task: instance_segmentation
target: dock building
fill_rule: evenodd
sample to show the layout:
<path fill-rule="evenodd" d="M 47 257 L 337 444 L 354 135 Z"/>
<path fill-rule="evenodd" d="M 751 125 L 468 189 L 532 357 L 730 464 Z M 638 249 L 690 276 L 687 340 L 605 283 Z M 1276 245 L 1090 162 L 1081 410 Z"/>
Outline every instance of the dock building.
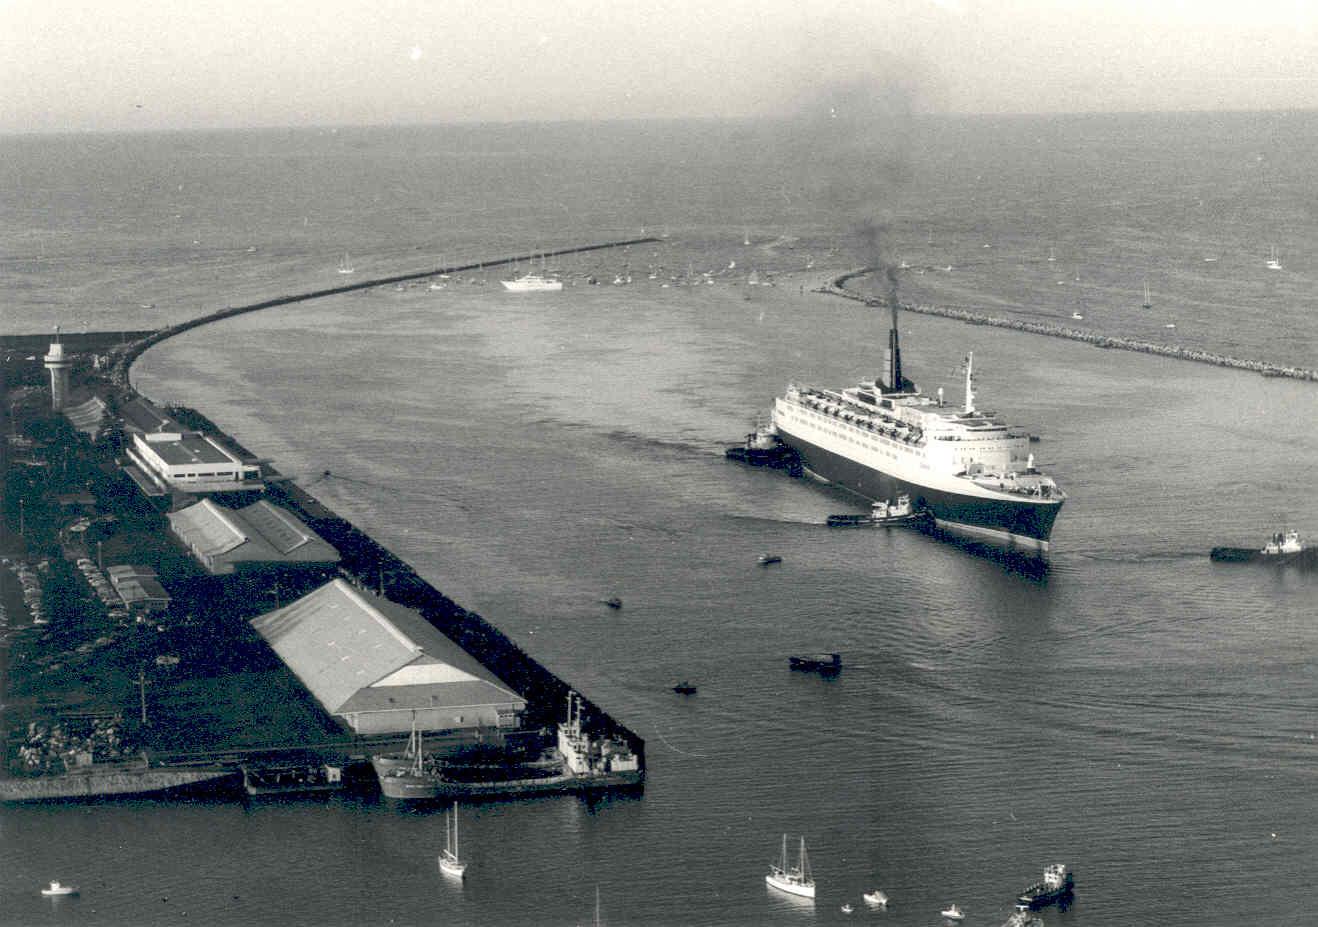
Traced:
<path fill-rule="evenodd" d="M 208 498 L 189 507 L 167 514 L 170 530 L 211 575 L 229 575 L 242 568 L 264 568 L 272 566 L 324 566 L 336 563 L 340 560 L 338 551 L 290 512 L 263 499 L 241 509 L 224 508 Z"/>
<path fill-rule="evenodd" d="M 134 432 L 126 449 L 132 463 L 124 469 L 147 495 L 161 495 L 177 491 L 192 493 L 230 492 L 263 489 L 259 463 L 245 461 L 214 438 L 197 432 L 179 431 L 158 431 L 149 433 Z"/>
<path fill-rule="evenodd" d="M 412 730 L 441 731 L 516 730 L 528 704 L 474 658 L 413 610 L 358 589 L 338 578 L 285 607 L 253 619 L 251 624 L 330 714 L 338 716 L 358 735 L 402 733 Z"/>

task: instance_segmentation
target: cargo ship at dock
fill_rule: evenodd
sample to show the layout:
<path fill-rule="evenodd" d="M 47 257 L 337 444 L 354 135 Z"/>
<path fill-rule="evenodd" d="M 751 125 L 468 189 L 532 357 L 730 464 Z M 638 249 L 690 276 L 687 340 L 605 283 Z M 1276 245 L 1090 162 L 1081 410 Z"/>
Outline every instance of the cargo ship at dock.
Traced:
<path fill-rule="evenodd" d="M 621 737 L 593 734 L 582 724 L 581 703 L 575 693 L 570 693 L 567 719 L 556 727 L 556 746 L 534 761 L 509 763 L 495 768 L 446 761 L 426 754 L 415 731 L 407 752 L 401 755 L 376 755 L 371 758 L 384 797 L 402 800 L 475 800 L 549 793 L 573 793 L 639 787 L 645 779 L 641 759 Z"/>
<path fill-rule="evenodd" d="M 938 528 L 960 536 L 1032 555 L 1047 556 L 1052 528 L 1066 496 L 1053 479 L 1037 469 L 1029 449 L 1030 435 L 975 407 L 972 354 L 965 359 L 965 402 L 959 407 L 945 403 L 941 388 L 936 398 L 924 395 L 902 372 L 895 300 L 891 302 L 892 317 L 884 376 L 851 388 L 826 389 L 792 383 L 773 406 L 771 431 L 782 444 L 796 452 L 807 472 L 874 502 L 909 495 L 914 511 L 926 513 Z"/>

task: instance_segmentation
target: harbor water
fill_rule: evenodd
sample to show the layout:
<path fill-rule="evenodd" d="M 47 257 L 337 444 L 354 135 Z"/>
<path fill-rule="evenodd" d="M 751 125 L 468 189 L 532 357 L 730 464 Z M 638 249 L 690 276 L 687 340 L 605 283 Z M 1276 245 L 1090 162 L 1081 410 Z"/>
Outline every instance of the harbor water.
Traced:
<path fill-rule="evenodd" d="M 660 232 L 664 242 L 558 262 L 569 285 L 560 293 L 507 294 L 496 282 L 506 269 L 292 305 L 203 327 L 151 349 L 133 368 L 133 383 L 154 400 L 195 406 L 646 738 L 650 774 L 643 797 L 545 798 L 462 809 L 466 882 L 442 879 L 443 812 L 343 796 L 302 801 L 146 801 L 0 808 L 0 924 L 585 924 L 612 925 L 800 925 L 862 921 L 926 926 L 955 901 L 971 924 L 1000 925 L 1017 893 L 1056 861 L 1076 871 L 1075 907 L 1042 912 L 1046 925 L 1305 923 L 1318 901 L 1308 873 L 1318 852 L 1315 572 L 1209 562 L 1213 545 L 1249 545 L 1285 524 L 1318 535 L 1318 502 L 1304 478 L 1318 452 L 1316 385 L 912 314 L 901 319 L 906 375 L 959 403 L 963 354 L 974 350 L 978 403 L 1037 434 L 1036 460 L 1069 494 L 1043 571 L 901 529 L 829 531 L 826 515 L 863 509 L 825 486 L 723 459 L 790 380 L 843 387 L 880 369 L 887 315 L 809 288 L 872 257 L 855 227 L 874 218 L 907 299 L 1077 325 L 1277 363 L 1318 366 L 1317 219 L 1302 203 L 1316 115 L 954 119 L 915 124 L 902 183 L 879 189 L 844 148 L 811 162 L 782 128 L 728 124 L 496 127 L 0 139 L 0 228 L 13 282 L 2 330 L 145 328 L 272 296 L 335 285 L 345 250 L 361 276 Z M 785 833 L 805 836 L 819 890 L 814 905 L 771 893 L 762 879 Z M 842 652 L 837 678 L 788 671 L 788 653 Z M 42 899 L 37 889 L 54 877 L 80 886 L 77 899 Z M 869 912 L 859 896 L 880 886 L 892 900 L 887 912 Z M 1274 243 L 1285 269 L 1263 267 Z"/>

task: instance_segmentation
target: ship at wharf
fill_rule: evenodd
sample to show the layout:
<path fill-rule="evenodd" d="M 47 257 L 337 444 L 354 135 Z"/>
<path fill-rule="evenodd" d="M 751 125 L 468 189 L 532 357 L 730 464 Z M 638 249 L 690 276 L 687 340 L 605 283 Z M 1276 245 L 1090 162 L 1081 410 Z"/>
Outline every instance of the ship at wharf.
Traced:
<path fill-rule="evenodd" d="M 304 690 L 288 693 L 288 705 L 318 717 L 324 728 L 300 740 L 276 732 L 242 748 L 187 739 L 206 722 L 189 716 L 189 702 L 177 698 L 169 729 L 147 726 L 146 669 L 137 672 L 135 698 L 103 694 L 101 704 L 91 704 L 70 678 L 64 691 L 41 674 L 108 653 L 125 640 L 137 640 L 157 619 L 141 613 L 116 619 L 121 627 L 74 648 L 66 628 L 32 609 L 27 622 L 6 620 L 0 648 L 5 700 L 0 802 L 115 799 L 124 796 L 211 793 L 273 795 L 360 789 L 365 780 L 373 787 L 369 758 L 399 748 L 398 735 L 346 729 Z M 233 450 L 235 461 L 260 463 L 261 487 L 247 495 L 291 515 L 338 553 L 333 569 L 304 574 L 328 577 L 362 591 L 360 597 L 408 610 L 523 700 L 512 729 L 433 730 L 431 740 L 440 758 L 476 744 L 518 740 L 517 735 L 557 737 L 563 764 L 555 789 L 521 787 L 511 780 L 484 783 L 475 792 L 500 794 L 644 787 L 645 747 L 643 740 L 537 661 L 484 618 L 458 605 L 419 576 L 408 564 L 192 410 L 171 407 L 173 417 Z M 123 409 L 152 405 L 129 382 L 130 365 L 148 348 L 186 330 L 240 314 L 462 268 L 454 267 L 384 278 L 224 310 L 157 331 L 69 337 L 87 354 L 69 354 L 80 391 L 102 421 L 87 443 L 54 411 L 36 411 L 41 369 L 6 378 L 8 415 L 0 411 L 0 425 L 16 437 L 0 450 L 0 466 L 9 474 L 41 463 L 37 453 L 73 461 L 75 472 L 122 482 Z M 34 717 L 58 724 L 62 715 L 97 711 L 132 715 L 141 700 L 141 735 L 169 743 L 133 744 L 134 753 L 109 757 L 69 749 L 40 761 L 18 759 L 19 724 Z M 0 512 L 5 568 L 30 556 L 45 582 L 76 575 L 68 525 L 36 538 L 32 513 L 58 510 L 53 499 L 30 496 Z M 226 627 L 240 630 L 264 646 L 246 624 L 258 608 L 253 591 L 268 583 L 244 574 L 226 584 L 219 577 L 198 579 L 199 598 L 220 591 L 230 599 L 211 604 L 226 615 Z M 167 546 L 162 509 L 181 497 L 167 492 L 130 503 L 160 536 L 129 555 L 146 560 Z M 251 727 L 242 709 L 212 705 L 191 695 L 197 713 Z M 78 547 L 77 567 L 99 584 L 99 545 Z M 42 433 L 36 440 L 20 436 L 14 410 L 23 408 Z M 14 653 L 25 661 L 27 691 L 11 692 Z M 36 336 L 13 336 L 5 365 L 15 364 Z M 553 254 L 595 250 L 656 240 L 638 239 L 563 249 Z M 179 658 L 161 654 L 155 664 L 172 671 Z M 21 481 L 30 494 L 48 493 L 35 479 Z M 470 265 L 488 267 L 526 259 L 520 256 Z M 207 672 L 222 675 L 225 656 L 214 648 L 219 665 Z M 113 450 L 94 434 L 116 434 Z M 186 553 L 175 549 L 169 556 L 187 561 Z M 276 599 L 285 576 L 274 578 Z"/>

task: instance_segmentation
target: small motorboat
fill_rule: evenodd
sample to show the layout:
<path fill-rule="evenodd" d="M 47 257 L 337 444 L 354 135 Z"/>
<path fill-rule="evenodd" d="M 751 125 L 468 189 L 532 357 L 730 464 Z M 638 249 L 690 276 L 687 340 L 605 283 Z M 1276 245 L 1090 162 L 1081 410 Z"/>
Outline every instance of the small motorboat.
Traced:
<path fill-rule="evenodd" d="M 964 914 L 957 904 L 952 904 L 948 907 L 940 912 L 941 916 L 950 921 L 960 921 L 964 919 Z"/>
<path fill-rule="evenodd" d="M 882 907 L 886 906 L 888 902 L 888 898 L 882 890 L 877 888 L 873 891 L 862 895 L 864 901 L 869 905 L 876 907 Z"/>
<path fill-rule="evenodd" d="M 849 903 L 845 903 L 840 907 L 840 911 L 845 914 L 850 914 L 854 911 L 854 907 Z"/>
<path fill-rule="evenodd" d="M 763 566 L 780 563 L 782 562 L 782 557 L 777 555 L 765 554 L 758 557 L 758 563 Z"/>
<path fill-rule="evenodd" d="M 812 671 L 827 675 L 839 672 L 842 666 L 840 653 L 817 653 L 813 654 L 800 654 L 788 656 L 789 666 L 792 670 Z"/>
<path fill-rule="evenodd" d="M 49 897 L 77 895 L 78 891 L 76 887 L 62 884 L 58 881 L 51 881 L 48 887 L 41 889 L 41 895 Z"/>
<path fill-rule="evenodd" d="M 672 691 L 677 694 L 690 695 L 696 694 L 698 687 L 686 680 L 683 681 L 671 687 Z"/>
<path fill-rule="evenodd" d="M 619 610 L 622 608 L 623 604 L 622 600 L 616 596 L 608 599 L 604 600 L 604 604 L 610 608 L 615 610 Z"/>

